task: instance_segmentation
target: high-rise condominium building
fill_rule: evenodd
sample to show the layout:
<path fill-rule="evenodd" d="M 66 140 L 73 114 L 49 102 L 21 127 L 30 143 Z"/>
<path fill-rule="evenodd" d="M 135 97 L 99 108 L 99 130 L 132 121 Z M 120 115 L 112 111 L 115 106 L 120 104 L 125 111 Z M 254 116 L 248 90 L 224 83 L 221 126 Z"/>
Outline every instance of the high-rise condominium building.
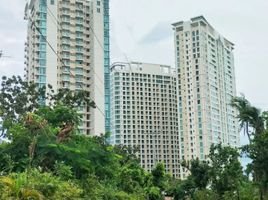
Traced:
<path fill-rule="evenodd" d="M 180 173 L 179 164 L 179 147 L 178 124 L 177 99 L 176 86 L 176 72 L 168 66 L 132 62 L 130 63 L 114 63 L 111 68 L 111 119 L 112 129 L 111 143 L 118 145 L 120 144 L 132 147 L 138 147 L 138 154 L 140 158 L 141 165 L 148 171 L 152 170 L 157 162 L 161 162 L 165 163 L 166 171 L 178 177 Z"/>
<path fill-rule="evenodd" d="M 55 91 L 61 88 L 68 88 L 74 91 L 83 90 L 90 91 L 91 98 L 97 104 L 98 109 L 83 107 L 79 108 L 80 112 L 83 113 L 83 121 L 80 125 L 80 130 L 86 134 L 100 134 L 110 129 L 109 113 L 110 107 L 110 86 L 109 82 L 110 70 L 109 61 L 110 63 L 109 52 L 109 0 L 30 0 L 26 5 L 25 16 L 28 21 L 28 33 L 26 45 L 26 77 L 28 81 L 33 81 L 39 84 L 40 87 L 48 84 L 52 85 Z"/>
<path fill-rule="evenodd" d="M 231 100 L 236 94 L 234 63 L 234 59 L 233 54 L 234 44 L 229 41 L 217 32 L 207 21 L 203 16 L 193 18 L 189 21 L 183 22 L 173 23 L 175 40 L 176 65 L 178 77 L 177 90 L 178 88 L 179 122 L 179 131 L 181 144 L 180 153 L 182 159 L 188 160 L 197 157 L 201 159 L 205 159 L 205 155 L 209 153 L 210 145 L 221 143 L 224 145 L 229 145 L 235 147 L 239 147 L 239 139 L 238 122 L 236 118 L 236 110 L 230 106 Z"/>

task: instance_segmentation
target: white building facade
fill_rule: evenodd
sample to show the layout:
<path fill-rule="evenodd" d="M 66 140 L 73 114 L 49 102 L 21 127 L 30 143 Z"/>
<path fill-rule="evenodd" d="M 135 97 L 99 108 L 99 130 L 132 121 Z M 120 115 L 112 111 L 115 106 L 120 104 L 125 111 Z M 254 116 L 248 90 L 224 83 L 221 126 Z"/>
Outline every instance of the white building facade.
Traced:
<path fill-rule="evenodd" d="M 109 76 L 109 0 L 31 0 L 26 4 L 25 16 L 28 21 L 28 33 L 25 51 L 26 51 L 26 80 L 38 83 L 40 87 L 50 84 L 56 92 L 59 88 L 68 88 L 74 91 L 83 90 L 90 91 L 91 99 L 96 102 L 98 109 L 94 109 L 89 107 L 82 107 L 78 109 L 83 115 L 83 121 L 80 125 L 79 129 L 84 133 L 88 135 L 98 135 L 105 132 L 105 103 L 109 104 L 109 102 L 105 102 L 106 90 L 104 86 L 106 80 L 104 77 L 106 72 Z"/>
<path fill-rule="evenodd" d="M 138 148 L 138 154 L 142 167 L 149 171 L 152 170 L 157 162 L 164 162 L 167 171 L 175 177 L 179 177 L 180 172 L 179 163 L 179 146 L 178 123 L 177 101 L 176 82 L 176 72 L 168 66 L 133 62 L 130 63 L 114 63 L 111 68 L 111 120 L 112 128 L 111 143 L 115 145 L 124 145 Z"/>
<path fill-rule="evenodd" d="M 233 53 L 234 45 L 229 41 L 218 33 L 207 21 L 203 16 L 193 18 L 189 21 L 183 21 L 173 24 L 175 43 L 176 64 L 178 80 L 177 84 L 179 112 L 179 131 L 181 144 L 180 149 L 181 159 L 189 160 L 193 158 L 205 159 L 209 152 L 211 145 L 220 143 L 234 147 L 238 147 L 240 143 L 238 122 L 236 118 L 236 110 L 230 106 L 232 97 L 236 96 L 236 91 L 234 65 L 234 58 Z"/>

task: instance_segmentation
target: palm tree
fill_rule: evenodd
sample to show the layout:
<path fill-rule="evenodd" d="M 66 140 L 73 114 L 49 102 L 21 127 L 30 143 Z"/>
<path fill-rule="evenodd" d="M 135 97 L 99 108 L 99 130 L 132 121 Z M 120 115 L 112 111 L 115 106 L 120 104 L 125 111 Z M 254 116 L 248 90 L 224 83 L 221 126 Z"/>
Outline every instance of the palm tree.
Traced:
<path fill-rule="evenodd" d="M 257 108 L 253 106 L 251 106 L 250 102 L 247 100 L 246 100 L 244 96 L 240 97 L 237 97 L 233 98 L 231 105 L 238 110 L 238 114 L 237 118 L 239 119 L 241 129 L 242 128 L 244 128 L 244 131 L 248 138 L 250 143 L 252 142 L 252 136 L 257 135 L 259 135 L 263 133 L 265 129 L 264 123 L 264 119 L 260 110 Z M 252 128 L 253 128 L 253 132 L 249 130 Z"/>
<path fill-rule="evenodd" d="M 268 149 L 266 140 L 267 136 L 268 118 L 268 112 L 262 112 L 257 108 L 251 105 L 249 101 L 243 96 L 241 97 L 235 97 L 232 101 L 232 106 L 238 110 L 238 117 L 241 127 L 244 128 L 245 134 L 247 134 L 250 144 L 244 147 L 244 151 L 248 153 L 249 156 L 252 160 L 251 166 L 250 166 L 253 173 L 253 181 L 259 185 L 260 196 L 260 200 L 268 200 L 268 177 L 266 161 L 267 161 L 267 157 L 266 157 Z M 254 129 L 251 133 L 250 129 Z"/>

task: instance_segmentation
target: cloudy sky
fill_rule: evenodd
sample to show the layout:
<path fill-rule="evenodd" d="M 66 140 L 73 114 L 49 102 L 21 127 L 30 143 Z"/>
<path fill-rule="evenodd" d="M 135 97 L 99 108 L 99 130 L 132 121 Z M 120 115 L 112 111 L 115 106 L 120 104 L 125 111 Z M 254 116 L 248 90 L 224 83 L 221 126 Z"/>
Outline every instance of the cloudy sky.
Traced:
<path fill-rule="evenodd" d="M 212 0 L 111 0 L 111 51 L 112 61 L 142 61 L 146 62 L 166 64 L 174 66 L 175 61 L 174 57 L 172 28 L 170 24 L 182 20 L 187 20 L 195 16 L 204 15 L 213 27 L 235 44 L 235 57 L 237 85 L 237 89 L 238 93 L 244 93 L 251 102 L 261 108 L 268 109 L 268 93 L 266 93 L 266 88 L 268 84 L 268 80 L 267 76 L 268 72 L 268 11 L 268 0 L 224 0 L 224 1 Z M 6 56 L 11 56 L 11 58 L 4 58 L 0 59 L 0 75 L 23 74 L 24 62 L 24 44 L 26 36 L 26 23 L 23 19 L 24 5 L 25 0 L 0 0 L 0 48 Z"/>

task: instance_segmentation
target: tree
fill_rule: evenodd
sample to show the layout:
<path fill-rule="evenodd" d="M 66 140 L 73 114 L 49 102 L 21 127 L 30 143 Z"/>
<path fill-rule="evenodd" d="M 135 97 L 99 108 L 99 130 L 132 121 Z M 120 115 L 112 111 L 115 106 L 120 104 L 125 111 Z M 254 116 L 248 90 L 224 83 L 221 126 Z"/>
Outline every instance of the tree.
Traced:
<path fill-rule="evenodd" d="M 206 189 L 202 189 L 204 190 L 198 190 L 194 193 L 193 198 L 195 200 L 215 200 L 219 199 L 219 196 L 212 190 Z"/>
<path fill-rule="evenodd" d="M 59 143 L 69 138 L 72 131 L 74 131 L 81 120 L 80 119 L 81 115 L 79 115 L 75 109 L 65 106 L 61 104 L 59 104 L 53 107 L 53 108 L 45 106 L 40 108 L 35 113 L 41 117 L 43 117 L 51 126 L 55 127 L 59 127 L 60 129 L 57 134 L 57 142 Z"/>
<path fill-rule="evenodd" d="M 208 162 L 206 161 L 201 161 L 197 158 L 198 159 L 194 159 L 189 162 L 185 161 L 182 162 L 182 166 L 186 168 L 190 173 L 188 179 L 190 179 L 194 182 L 195 186 L 198 190 L 202 190 L 206 189 L 207 185 L 209 184 L 210 178 L 210 174 L 209 174 L 211 169 Z"/>
<path fill-rule="evenodd" d="M 238 114 L 239 113 L 237 117 L 239 120 L 241 128 L 244 128 L 245 132 L 247 135 L 250 142 L 251 142 L 252 138 L 252 136 L 261 134 L 264 130 L 264 124 L 262 114 L 260 110 L 253 106 L 251 106 L 250 102 L 247 100 L 246 100 L 244 96 L 240 97 L 237 97 L 233 98 L 231 105 L 238 110 Z M 250 128 L 252 128 L 255 130 L 252 132 L 250 132 Z"/>
<path fill-rule="evenodd" d="M 88 92 L 74 92 L 67 90 L 60 90 L 55 93 L 50 85 L 48 88 L 39 88 L 36 84 L 24 82 L 20 77 L 12 77 L 11 79 L 3 78 L 0 99 L 0 112 L 5 124 L 5 133 L 11 142 L 0 144 L 0 183 L 0 199 L 75 199 L 88 199 L 97 200 L 106 199 L 115 200 L 122 199 L 137 200 L 135 199 L 145 200 L 148 194 L 152 198 L 158 199 L 157 194 L 162 197 L 160 189 L 153 185 L 153 175 L 141 168 L 139 161 L 135 154 L 136 150 L 126 147 L 113 147 L 107 144 L 107 135 L 99 137 L 87 137 L 78 133 L 78 127 L 81 117 L 77 112 L 77 107 L 81 106 L 94 107 L 94 102 L 91 101 Z M 160 180 L 165 174 L 161 173 L 158 180 Z M 45 99 L 48 104 L 43 105 Z M 16 188 L 19 182 L 21 187 Z M 14 184 L 8 184 L 8 181 Z M 28 100 L 29 104 L 25 104 Z"/>
<path fill-rule="evenodd" d="M 254 184 L 255 183 L 247 179 L 246 179 L 243 181 L 242 182 L 240 186 L 239 194 L 240 196 L 240 200 L 259 200 L 258 187 Z"/>
<path fill-rule="evenodd" d="M 238 109 L 238 118 L 241 123 L 241 126 L 245 126 L 246 132 L 248 136 L 250 143 L 249 145 L 245 145 L 243 149 L 247 156 L 252 159 L 252 163 L 250 163 L 248 167 L 248 171 L 251 171 L 253 175 L 253 181 L 259 186 L 260 196 L 260 200 L 268 199 L 268 187 L 267 182 L 268 184 L 267 159 L 268 146 L 267 139 L 267 132 L 268 116 L 266 111 L 263 112 L 259 109 L 253 106 L 243 97 L 236 97 L 233 101 L 233 106 Z M 249 129 L 253 129 L 250 134 Z"/>
<path fill-rule="evenodd" d="M 252 140 L 252 143 L 244 147 L 244 151 L 251 160 L 252 158 L 252 163 L 250 163 L 248 167 L 252 173 L 254 178 L 254 182 L 258 185 L 260 192 L 260 199 L 267 200 L 268 198 L 268 146 L 268 130 L 265 130 L 262 134 Z"/>
<path fill-rule="evenodd" d="M 90 195 L 94 195 L 96 199 L 145 199 L 146 188 L 149 184 L 152 188 L 151 179 L 152 175 L 147 173 L 141 168 L 137 159 L 134 155 L 130 155 L 125 151 L 110 146 L 104 142 L 106 138 L 89 137 L 78 135 L 75 128 L 63 140 L 59 141 L 58 137 L 65 124 L 72 123 L 76 127 L 79 120 L 76 111 L 61 104 L 51 108 L 43 107 L 25 115 L 18 122 L 14 122 L 7 130 L 7 134 L 10 138 L 10 143 L 4 143 L 0 145 L 0 175 L 17 180 L 11 174 L 27 174 L 27 176 L 37 169 L 42 171 L 42 173 L 48 173 L 62 182 L 69 182 L 76 185 L 82 190 L 80 196 L 84 199 L 93 199 Z M 48 199 L 60 199 L 52 193 L 44 198 Z M 2 185 L 5 190 L 9 189 L 7 185 Z M 40 195 L 44 196 L 42 190 Z"/>
<path fill-rule="evenodd" d="M 173 187 L 173 191 L 171 190 L 175 200 L 180 199 L 223 199 L 227 192 L 228 193 L 234 195 L 239 194 L 241 182 L 244 178 L 241 165 L 239 161 L 239 154 L 238 150 L 230 147 L 224 147 L 220 144 L 211 147 L 210 152 L 208 156 L 208 161 L 201 161 L 198 159 L 194 159 L 190 161 L 183 161 L 182 166 L 186 168 L 189 172 L 187 179 L 179 182 Z"/>
<path fill-rule="evenodd" d="M 125 165 L 124 165 L 120 168 L 119 173 L 117 178 L 118 180 L 118 187 L 122 189 L 124 191 L 128 193 L 132 193 L 137 190 L 140 186 L 145 186 L 145 176 L 146 176 L 144 171 L 140 166 L 138 163 L 130 163 Z"/>
<path fill-rule="evenodd" d="M 223 148 L 221 144 L 210 147 L 211 148 L 210 153 L 208 157 L 210 161 L 211 169 L 210 167 L 211 186 L 214 191 L 219 195 L 219 198 L 223 198 L 224 194 L 227 192 L 232 192 L 230 193 L 235 194 L 239 193 L 239 188 L 241 181 L 243 178 L 243 173 L 241 164 L 239 160 L 240 155 L 237 150 L 232 148 L 228 146 Z"/>
<path fill-rule="evenodd" d="M 152 171 L 152 181 L 153 185 L 159 188 L 160 188 L 161 192 L 164 191 L 167 185 L 167 179 L 168 181 L 167 177 L 168 178 L 165 172 L 165 168 L 163 163 L 158 163 L 154 169 Z"/>
<path fill-rule="evenodd" d="M 41 97 L 42 99 L 45 95 L 45 87 L 38 88 L 36 84 L 30 83 L 23 81 L 21 77 L 14 76 L 10 78 L 4 76 L 2 79 L 0 97 L 0 116 L 3 120 L 3 130 L 9 127 L 12 122 L 17 122 L 19 118 L 29 112 L 31 112 L 40 106 L 39 102 Z"/>
<path fill-rule="evenodd" d="M 152 186 L 154 187 L 150 187 L 146 188 L 146 195 L 148 200 L 163 200 L 164 198 L 162 194 L 161 195 L 161 191 L 160 188 L 156 187 Z"/>
<path fill-rule="evenodd" d="M 174 194 L 174 200 L 191 199 L 193 196 L 196 190 L 196 187 L 192 179 L 191 178 L 187 178 L 187 179 L 181 182 L 175 187 Z"/>
<path fill-rule="evenodd" d="M 89 92 L 85 91 L 77 91 L 75 92 L 68 89 L 60 89 L 55 92 L 51 85 L 40 87 L 36 84 L 32 82 L 27 82 L 22 80 L 21 76 L 14 76 L 10 78 L 3 76 L 2 79 L 0 95 L 0 116 L 3 120 L 3 128 L 2 133 L 11 126 L 12 123 L 17 122 L 26 114 L 30 112 L 33 112 L 44 106 L 46 100 L 49 107 L 52 108 L 55 106 L 60 104 L 68 107 L 73 109 L 81 106 L 85 106 L 89 107 L 96 108 L 95 102 L 91 100 Z"/>

